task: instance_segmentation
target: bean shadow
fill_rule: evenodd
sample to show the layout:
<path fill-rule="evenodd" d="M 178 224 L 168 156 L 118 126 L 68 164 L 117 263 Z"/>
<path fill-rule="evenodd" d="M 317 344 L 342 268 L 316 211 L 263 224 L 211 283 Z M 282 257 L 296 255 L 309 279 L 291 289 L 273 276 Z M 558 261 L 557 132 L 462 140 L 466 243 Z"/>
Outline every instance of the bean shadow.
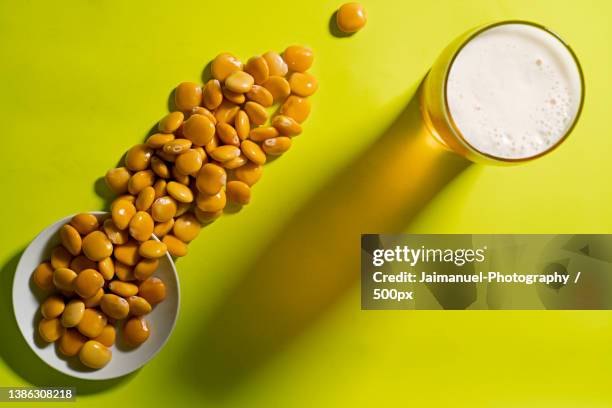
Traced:
<path fill-rule="evenodd" d="M 42 361 L 30 348 L 21 334 L 14 317 L 12 301 L 12 288 L 15 271 L 23 250 L 16 252 L 5 264 L 0 272 L 0 317 L 5 335 L 0 342 L 0 358 L 18 375 L 23 379 L 34 386 L 43 387 L 51 386 L 58 387 L 75 387 L 78 395 L 95 394 L 114 387 L 131 379 L 136 373 L 110 380 L 96 381 L 83 380 L 71 377 L 55 370 Z M 34 339 L 40 345 L 40 339 Z M 51 348 L 52 345 L 45 345 Z"/>
<path fill-rule="evenodd" d="M 388 129 L 356 159 L 334 176 L 300 208 L 248 268 L 242 272 L 242 278 L 213 309 L 208 318 L 192 336 L 193 344 L 184 347 L 185 354 L 176 358 L 181 366 L 176 369 L 193 388 L 214 398 L 222 398 L 286 348 L 336 304 L 350 290 L 359 285 L 360 267 L 360 237 L 362 233 L 401 232 L 421 209 L 442 189 L 469 166 L 469 162 L 444 148 L 427 132 L 420 115 L 418 97 L 416 92 L 405 109 Z"/>

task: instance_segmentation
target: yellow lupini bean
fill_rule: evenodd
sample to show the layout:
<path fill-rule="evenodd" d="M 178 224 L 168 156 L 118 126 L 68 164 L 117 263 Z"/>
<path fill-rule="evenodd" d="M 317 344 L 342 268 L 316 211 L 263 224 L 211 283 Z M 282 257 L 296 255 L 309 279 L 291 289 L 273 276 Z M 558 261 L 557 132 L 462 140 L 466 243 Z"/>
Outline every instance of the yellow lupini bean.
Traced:
<path fill-rule="evenodd" d="M 145 258 L 140 261 L 135 267 L 133 271 L 134 277 L 139 280 L 144 280 L 153 275 L 153 274 L 157 269 L 159 265 L 159 259 L 149 259 Z"/>
<path fill-rule="evenodd" d="M 284 51 L 283 55 L 283 59 L 286 63 L 289 70 L 297 72 L 303 72 L 308 70 L 312 65 L 314 58 L 313 52 L 311 48 L 303 46 L 298 45 L 294 45 L 289 47 Z"/>
<path fill-rule="evenodd" d="M 61 324 L 59 319 L 56 318 L 52 319 L 42 319 L 39 324 L 38 329 L 41 338 L 46 342 L 51 343 L 57 340 L 62 336 L 65 329 Z"/>
<path fill-rule="evenodd" d="M 215 79 L 210 79 L 205 85 L 203 89 L 203 104 L 208 110 L 213 110 L 219 107 L 223 100 L 223 96 L 221 84 L 219 80 Z"/>
<path fill-rule="evenodd" d="M 295 136 L 301 133 L 302 129 L 299 123 L 292 118 L 288 116 L 280 115 L 276 115 L 272 121 L 272 125 L 276 128 L 281 135 L 286 136 Z"/>
<path fill-rule="evenodd" d="M 167 184 L 166 180 L 158 179 L 153 186 L 153 187 L 155 191 L 155 199 L 166 195 L 167 188 Z"/>
<path fill-rule="evenodd" d="M 175 199 L 169 196 L 162 196 L 164 197 L 157 198 L 154 202 L 151 209 L 151 215 L 153 219 L 157 222 L 164 222 L 168 221 L 173 218 L 176 213 L 177 209 L 177 205 Z"/>
<path fill-rule="evenodd" d="M 283 104 L 280 109 L 280 113 L 283 115 L 289 116 L 299 123 L 302 123 L 308 116 L 310 112 L 310 103 L 307 98 L 303 98 L 295 95 L 292 95 L 287 98 Z"/>
<path fill-rule="evenodd" d="M 239 144 L 239 139 L 236 131 L 233 126 L 227 123 L 218 123 L 216 127 L 217 131 L 217 135 L 222 142 L 227 145 L 231 145 L 238 146 Z"/>
<path fill-rule="evenodd" d="M 177 212 L 175 213 L 175 217 L 178 217 L 184 214 L 190 210 L 191 210 L 193 204 L 184 202 L 178 202 L 177 200 Z M 195 187 L 194 184 L 192 188 Z M 191 192 L 191 187 L 190 190 Z"/>
<path fill-rule="evenodd" d="M 59 247 L 54 248 L 51 255 L 51 264 L 55 270 L 56 269 L 62 267 L 68 267 L 73 258 L 66 248 L 62 246 L 57 246 Z"/>
<path fill-rule="evenodd" d="M 211 65 L 211 73 L 214 78 L 220 81 L 225 81 L 228 76 L 234 72 L 242 70 L 242 64 L 236 57 L 229 53 L 222 53 L 217 56 L 213 61 Z"/>
<path fill-rule="evenodd" d="M 336 15 L 336 22 L 338 27 L 342 32 L 349 33 L 353 33 L 358 31 L 365 26 L 367 19 L 366 11 L 362 5 L 358 3 L 351 2 L 342 5 Z"/>
<path fill-rule="evenodd" d="M 84 304 L 86 308 L 93 308 L 98 306 L 104 293 L 104 289 L 102 288 L 98 290 L 95 295 L 89 298 L 85 299 L 83 299 Z"/>
<path fill-rule="evenodd" d="M 102 275 L 97 271 L 93 269 L 85 269 L 77 275 L 73 283 L 73 286 L 76 293 L 83 298 L 88 298 L 94 296 L 100 288 L 102 288 L 104 284 L 104 279 Z"/>
<path fill-rule="evenodd" d="M 262 145 L 262 149 L 266 154 L 275 156 L 280 155 L 288 151 L 291 146 L 292 142 L 291 138 L 284 136 L 279 137 L 266 140 Z"/>
<path fill-rule="evenodd" d="M 160 303 L 165 299 L 166 295 L 166 287 L 162 280 L 156 277 L 152 277 L 147 279 L 140 284 L 139 289 L 138 295 L 146 300 L 149 304 L 154 305 Z"/>
<path fill-rule="evenodd" d="M 201 224 L 195 216 L 191 213 L 187 213 L 176 219 L 173 229 L 173 234 L 179 239 L 184 242 L 189 242 L 195 239 L 199 233 L 201 229 Z"/>
<path fill-rule="evenodd" d="M 263 86 L 258 85 L 254 85 L 251 89 L 246 95 L 247 99 L 256 102 L 265 107 L 269 107 L 273 105 L 274 101 L 274 98 L 271 92 Z M 287 84 L 287 88 L 289 88 L 288 83 Z"/>
<path fill-rule="evenodd" d="M 112 357 L 112 353 L 110 349 L 109 349 L 101 343 L 97 341 L 89 340 L 82 346 L 79 352 L 79 360 L 86 366 L 94 369 L 98 369 L 102 368 L 108 364 Z"/>
<path fill-rule="evenodd" d="M 115 247 L 114 252 L 114 256 L 116 260 L 124 264 L 132 266 L 136 265 L 140 259 L 138 252 L 139 243 L 135 241 L 131 240 L 125 244 L 120 246 Z"/>
<path fill-rule="evenodd" d="M 84 302 L 80 300 L 73 299 L 67 304 L 63 313 L 61 317 L 61 322 L 62 326 L 67 328 L 76 327 L 81 321 L 84 317 L 86 308 Z"/>
<path fill-rule="evenodd" d="M 145 211 L 149 209 L 153 202 L 155 198 L 155 190 L 152 186 L 148 186 L 144 188 L 144 189 L 140 191 L 135 201 L 135 206 L 138 211 Z"/>
<path fill-rule="evenodd" d="M 287 65 L 281 56 L 277 52 L 269 51 L 262 55 L 267 64 L 269 71 L 269 76 L 283 76 L 287 74 L 288 70 Z"/>
<path fill-rule="evenodd" d="M 85 336 L 90 338 L 94 338 L 100 335 L 104 327 L 107 323 L 107 317 L 102 313 L 95 309 L 91 308 L 86 308 L 83 313 L 82 317 L 76 326 L 78 331 Z"/>
<path fill-rule="evenodd" d="M 77 330 L 73 329 L 65 329 L 61 337 L 58 342 L 58 349 L 60 352 L 62 354 L 69 357 L 77 355 L 87 340 L 87 338 L 80 334 Z"/>
<path fill-rule="evenodd" d="M 235 203 L 239 205 L 245 205 L 250 202 L 251 192 L 249 185 L 241 181 L 235 180 L 228 182 L 226 193 L 229 201 Z"/>
<path fill-rule="evenodd" d="M 128 150 L 125 159 L 125 164 L 128 169 L 134 171 L 141 171 L 146 169 L 149 165 L 150 160 L 153 155 L 153 151 L 150 147 L 145 144 L 137 144 Z"/>
<path fill-rule="evenodd" d="M 70 292 L 73 290 L 73 283 L 77 276 L 77 273 L 70 269 L 66 268 L 57 268 L 53 273 L 53 283 L 58 290 Z"/>
<path fill-rule="evenodd" d="M 111 207 L 111 212 L 112 220 L 116 228 L 120 230 L 125 230 L 128 226 L 131 219 L 136 213 L 136 209 L 134 205 L 130 202 L 124 199 L 119 199 L 114 201 Z"/>
<path fill-rule="evenodd" d="M 61 242 L 64 247 L 74 256 L 78 255 L 81 251 L 82 245 L 82 240 L 80 235 L 76 229 L 72 225 L 66 224 L 60 229 L 59 233 Z"/>
<path fill-rule="evenodd" d="M 43 262 L 38 265 L 33 274 L 32 277 L 33 282 L 41 289 L 45 291 L 48 291 L 54 288 L 54 269 L 52 265 L 48 262 Z"/>
<path fill-rule="evenodd" d="M 247 114 L 244 110 L 240 110 L 237 114 L 234 123 L 234 127 L 236 134 L 240 140 L 245 140 L 249 136 L 250 128 L 250 122 L 249 118 Z"/>
<path fill-rule="evenodd" d="M 294 72 L 289 78 L 289 83 L 291 91 L 292 92 L 299 96 L 305 97 L 314 94 L 318 88 L 318 82 L 316 78 L 312 75 L 308 73 Z"/>
<path fill-rule="evenodd" d="M 240 150 L 237 146 L 229 145 L 224 145 L 217 148 L 210 152 L 210 156 L 215 160 L 221 162 L 225 162 L 234 159 L 240 155 Z"/>
<path fill-rule="evenodd" d="M 174 223 L 174 219 L 172 219 L 165 222 L 160 222 L 155 224 L 154 231 L 155 237 L 156 235 L 159 239 L 160 238 L 167 234 L 172 228 Z"/>
<path fill-rule="evenodd" d="M 137 316 L 142 316 L 147 314 L 151 312 L 152 308 L 150 304 L 144 298 L 137 296 L 131 296 L 127 298 L 130 309 L 130 314 Z"/>
<path fill-rule="evenodd" d="M 70 224 L 82 235 L 86 235 L 95 230 L 98 229 L 99 225 L 98 221 L 95 215 L 87 213 L 81 213 L 76 215 L 71 219 Z"/>
<path fill-rule="evenodd" d="M 221 167 L 213 163 L 207 163 L 201 169 L 196 178 L 196 186 L 199 191 L 206 194 L 215 194 L 219 192 L 226 183 L 227 178 L 226 171 Z"/>
<path fill-rule="evenodd" d="M 182 241 L 176 237 L 170 234 L 163 237 L 162 242 L 166 244 L 168 249 L 168 253 L 174 257 L 181 257 L 187 255 L 188 251 L 187 244 Z"/>
<path fill-rule="evenodd" d="M 150 334 L 150 330 L 148 324 L 145 319 L 138 317 L 134 317 L 127 320 L 124 326 L 123 331 L 123 336 L 126 343 L 131 346 L 137 346 L 145 342 L 149 338 Z"/>
<path fill-rule="evenodd" d="M 223 189 L 215 194 L 206 194 L 200 192 L 197 196 L 196 203 L 198 208 L 203 211 L 210 212 L 215 212 L 221 210 L 225 207 L 226 203 L 226 196 Z"/>
<path fill-rule="evenodd" d="M 191 203 L 194 199 L 193 193 L 189 187 L 179 183 L 173 181 L 168 183 L 167 187 L 167 191 L 170 196 L 179 202 L 186 203 Z"/>
<path fill-rule="evenodd" d="M 205 116 L 211 120 L 214 124 L 216 124 L 216 120 L 214 116 L 211 111 L 204 107 L 198 106 L 199 107 L 194 107 L 191 111 L 191 115 L 195 114 L 199 114 Z M 219 103 L 221 103 L 222 99 L 221 100 L 220 98 Z M 215 81 L 217 80 L 212 80 Z"/>
<path fill-rule="evenodd" d="M 97 265 L 95 261 L 93 261 L 84 255 L 79 255 L 72 260 L 70 264 L 69 268 L 78 274 L 82 271 L 86 269 L 95 269 Z"/>
<path fill-rule="evenodd" d="M 175 111 L 168 114 L 158 122 L 158 128 L 159 132 L 166 133 L 172 133 L 180 127 L 184 119 L 184 113 L 179 111 Z"/>
<path fill-rule="evenodd" d="M 134 270 L 132 266 L 125 264 L 117 260 L 115 264 L 115 272 L 116 276 L 119 280 L 124 282 L 131 281 L 135 280 L 136 278 L 134 274 Z M 140 257 L 138 254 L 138 260 Z"/>
<path fill-rule="evenodd" d="M 178 110 L 185 112 L 189 111 L 193 108 L 201 105 L 202 97 L 202 91 L 201 87 L 197 84 L 192 82 L 183 82 L 178 85 L 175 90 L 174 97 L 175 105 Z"/>
<path fill-rule="evenodd" d="M 211 119 L 206 116 L 198 114 L 193 114 L 183 123 L 183 136 L 190 141 L 196 146 L 203 146 L 210 142 L 215 132 L 215 125 Z M 191 146 L 181 151 L 174 153 L 176 154 L 181 153 L 191 147 Z"/>
<path fill-rule="evenodd" d="M 97 262 L 111 255 L 113 251 L 113 245 L 104 232 L 100 231 L 93 231 L 83 238 L 82 245 L 82 249 L 85 255 L 92 261 Z"/>
<path fill-rule="evenodd" d="M 93 340 L 98 342 L 102 344 L 107 347 L 111 347 L 115 342 L 116 336 L 116 331 L 113 325 L 107 324 L 104 328 L 101 334 L 95 338 Z"/>
<path fill-rule="evenodd" d="M 292 89 L 288 81 L 284 77 L 280 76 L 271 76 L 263 83 L 263 87 L 269 91 L 273 98 L 273 101 L 276 102 L 280 101 L 284 99 L 290 95 Z"/>
<path fill-rule="evenodd" d="M 225 86 L 222 90 L 223 95 L 225 99 L 235 104 L 240 105 L 244 103 L 246 99 L 246 97 L 244 93 L 238 93 L 230 90 L 226 87 Z"/>
<path fill-rule="evenodd" d="M 108 281 L 112 279 L 114 275 L 114 263 L 112 257 L 108 257 L 98 262 L 98 269 L 103 278 Z"/>
<path fill-rule="evenodd" d="M 125 194 L 121 195 L 114 200 L 116 201 L 121 200 L 125 200 L 133 204 L 135 203 L 135 198 L 137 198 L 133 195 L 128 193 L 129 194 Z M 111 203 L 111 209 L 114 204 L 114 203 L 115 202 Z"/>
<path fill-rule="evenodd" d="M 248 60 L 245 66 L 244 70 L 252 76 L 256 84 L 260 84 L 264 82 L 268 77 L 270 73 L 266 60 L 261 56 L 254 56 Z"/>
<path fill-rule="evenodd" d="M 226 169 L 234 169 L 240 167 L 248 162 L 248 159 L 242 154 L 239 155 L 239 156 L 231 160 L 221 163 L 222 166 Z"/>
<path fill-rule="evenodd" d="M 192 140 L 184 139 L 175 139 L 169 142 L 164 145 L 162 149 L 164 154 L 170 155 L 172 163 L 176 160 L 176 156 L 190 149 L 193 144 Z M 163 157 L 163 159 L 169 161 L 167 156 Z"/>
<path fill-rule="evenodd" d="M 203 146 L 198 146 L 193 149 L 200 155 L 200 156 L 202 163 L 203 164 L 208 162 L 208 159 L 207 154 Z"/>
<path fill-rule="evenodd" d="M 129 234 L 127 230 L 122 230 L 117 227 L 114 222 L 110 217 L 109 219 L 105 220 L 103 224 L 103 229 L 110 241 L 114 244 L 118 245 L 125 244 L 129 238 Z M 136 211 L 134 207 L 134 215 Z M 129 225 L 129 220 L 127 222 Z"/>
<path fill-rule="evenodd" d="M 112 169 L 108 170 L 105 176 L 105 181 L 107 185 L 113 193 L 117 194 L 121 194 L 127 192 L 128 182 L 131 175 L 130 171 L 125 167 L 119 167 Z"/>
<path fill-rule="evenodd" d="M 268 113 L 266 109 L 261 105 L 253 101 L 249 101 L 244 105 L 244 109 L 248 116 L 251 123 L 255 125 L 263 125 L 267 121 L 268 117 Z"/>
<path fill-rule="evenodd" d="M 251 130 L 249 135 L 249 139 L 256 142 L 263 142 L 264 140 L 279 136 L 278 130 L 272 126 L 261 126 Z"/>
<path fill-rule="evenodd" d="M 144 211 L 138 211 L 131 220 L 129 226 L 129 232 L 131 236 L 135 239 L 139 241 L 145 241 L 149 239 L 153 233 L 154 225 L 153 219 L 150 214 Z"/>
<path fill-rule="evenodd" d="M 42 316 L 46 319 L 52 319 L 57 317 L 61 315 L 65 308 L 65 305 L 63 300 L 60 296 L 52 295 L 45 300 L 42 304 L 40 309 Z"/>
<path fill-rule="evenodd" d="M 204 148 L 207 154 L 210 155 L 210 151 L 211 152 L 217 148 L 221 143 L 216 133 L 208 144 L 204 146 Z"/>
<path fill-rule="evenodd" d="M 156 156 L 151 159 L 151 168 L 156 175 L 161 178 L 166 179 L 170 177 L 170 170 L 164 160 L 160 159 L 160 158 Z"/>
<path fill-rule="evenodd" d="M 223 214 L 223 210 L 213 211 L 211 212 L 207 211 L 203 211 L 196 207 L 194 210 L 194 214 L 195 214 L 197 219 L 203 224 L 207 224 L 212 222 L 218 218 Z"/>
<path fill-rule="evenodd" d="M 188 175 L 184 174 L 178 170 L 175 165 L 172 169 L 172 175 L 175 181 L 184 185 L 188 185 L 190 181 L 190 179 Z"/>
<path fill-rule="evenodd" d="M 131 296 L 138 294 L 138 286 L 132 283 L 118 280 L 114 280 L 109 283 L 109 289 L 114 293 L 125 298 Z"/>
<path fill-rule="evenodd" d="M 174 162 L 176 158 L 175 154 L 167 153 L 163 150 L 166 145 L 160 149 L 156 150 L 155 155 L 160 158 L 167 162 L 172 163 Z M 170 144 L 168 144 L 168 146 L 172 146 L 173 147 L 171 148 L 177 148 L 182 149 L 182 146 L 174 146 Z M 167 147 L 170 149 L 171 147 Z"/>
<path fill-rule="evenodd" d="M 251 161 L 257 164 L 261 165 L 265 164 L 266 160 L 266 155 L 259 146 L 255 143 L 249 140 L 246 140 L 241 143 L 241 149 L 245 156 Z"/>
<path fill-rule="evenodd" d="M 164 146 L 165 144 L 175 140 L 175 134 L 156 133 L 148 137 L 146 141 L 146 145 L 151 148 L 158 149 Z"/>
<path fill-rule="evenodd" d="M 178 156 L 175 162 L 175 168 L 183 174 L 187 175 L 197 173 L 200 169 L 202 165 L 202 157 L 200 153 L 194 149 L 190 149 L 183 153 Z"/>
<path fill-rule="evenodd" d="M 139 247 L 139 253 L 143 258 L 152 259 L 156 259 L 161 257 L 165 255 L 167 251 L 167 245 L 161 242 L 154 240 L 149 240 L 141 243 Z"/>
<path fill-rule="evenodd" d="M 139 171 L 133 174 L 128 183 L 128 189 L 129 193 L 133 195 L 137 195 L 141 190 L 148 186 L 152 186 L 155 180 L 155 173 L 151 170 L 142 170 L 144 171 Z"/>
<path fill-rule="evenodd" d="M 229 90 L 236 93 L 241 93 L 243 94 L 249 91 L 252 87 L 254 83 L 253 77 L 249 74 L 243 71 L 235 71 L 229 75 L 225 80 L 225 87 Z"/>
<path fill-rule="evenodd" d="M 214 115 L 218 123 L 226 122 L 227 123 L 232 123 L 235 119 L 235 117 L 240 109 L 240 106 L 226 100 L 224 100 L 221 104 L 216 110 Z"/>
<path fill-rule="evenodd" d="M 234 174 L 237 179 L 245 183 L 250 186 L 254 185 L 261 177 L 263 170 L 263 166 L 257 164 L 252 162 L 250 162 L 235 170 Z"/>
<path fill-rule="evenodd" d="M 124 319 L 129 313 L 129 305 L 126 299 L 123 298 L 114 294 L 105 294 L 102 298 L 100 305 L 103 312 L 109 317 L 113 319 Z"/>

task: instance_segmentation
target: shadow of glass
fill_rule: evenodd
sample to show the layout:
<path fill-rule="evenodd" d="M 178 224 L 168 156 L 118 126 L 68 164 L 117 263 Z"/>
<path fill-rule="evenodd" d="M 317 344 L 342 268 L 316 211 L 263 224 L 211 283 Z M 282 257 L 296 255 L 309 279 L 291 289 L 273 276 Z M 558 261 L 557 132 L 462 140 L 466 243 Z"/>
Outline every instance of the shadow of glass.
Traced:
<path fill-rule="evenodd" d="M 109 380 L 99 381 L 93 381 L 81 380 L 61 373 L 47 365 L 36 355 L 32 351 L 21 335 L 14 316 L 12 302 L 12 290 L 14 274 L 23 250 L 20 250 L 5 263 L 0 273 L 0 320 L 5 334 L 0 342 L 0 358 L 18 375 L 26 381 L 35 386 L 75 387 L 77 395 L 82 395 L 98 393 L 114 387 L 131 379 L 137 372 L 121 377 Z"/>
<path fill-rule="evenodd" d="M 243 278 L 216 307 L 207 321 L 203 322 L 200 333 L 193 334 L 194 343 L 177 362 L 181 362 L 180 372 L 193 387 L 212 396 L 222 397 L 287 345 L 360 281 L 360 233 L 401 232 L 422 207 L 469 165 L 468 161 L 444 148 L 427 133 L 421 118 L 417 93 L 394 123 L 353 162 L 337 174 L 300 209 L 244 274 Z M 193 349 L 201 350 L 201 354 L 193 355 Z M 182 364 L 188 359 L 189 365 Z"/>

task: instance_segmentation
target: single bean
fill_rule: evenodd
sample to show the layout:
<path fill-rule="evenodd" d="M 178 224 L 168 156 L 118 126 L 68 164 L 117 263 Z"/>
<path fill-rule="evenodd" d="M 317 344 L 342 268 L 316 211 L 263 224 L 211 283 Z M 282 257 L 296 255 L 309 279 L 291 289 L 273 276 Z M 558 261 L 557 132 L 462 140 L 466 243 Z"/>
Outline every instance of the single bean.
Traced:
<path fill-rule="evenodd" d="M 249 140 L 246 140 L 241 143 L 241 149 L 245 156 L 251 161 L 257 164 L 261 165 L 265 164 L 266 160 L 266 155 L 259 146 L 255 143 Z"/>
<path fill-rule="evenodd" d="M 249 185 L 241 181 L 235 180 L 228 182 L 226 193 L 229 201 L 235 203 L 239 205 L 247 205 L 250 201 L 251 195 L 251 191 Z"/>
<path fill-rule="evenodd" d="M 174 97 L 175 105 L 177 109 L 184 112 L 189 111 L 193 108 L 201 105 L 202 97 L 202 91 L 201 87 L 197 84 L 192 82 L 184 82 L 179 84 L 176 88 L 174 93 Z"/>

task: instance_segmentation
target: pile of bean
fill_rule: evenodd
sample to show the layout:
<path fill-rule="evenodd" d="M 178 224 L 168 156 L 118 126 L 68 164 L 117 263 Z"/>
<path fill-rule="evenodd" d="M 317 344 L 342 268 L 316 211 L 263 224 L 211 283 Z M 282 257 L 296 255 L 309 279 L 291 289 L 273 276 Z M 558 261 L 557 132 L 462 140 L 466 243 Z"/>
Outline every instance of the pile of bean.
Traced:
<path fill-rule="evenodd" d="M 248 204 L 251 198 L 251 188 L 260 178 L 268 156 L 281 155 L 291 147 L 292 139 L 303 131 L 301 124 L 311 112 L 309 98 L 319 87 L 315 77 L 307 72 L 313 61 L 313 51 L 305 46 L 289 46 L 282 55 L 272 52 L 250 58 L 245 65 L 229 53 L 220 54 L 211 63 L 212 78 L 202 85 L 191 82 L 179 83 L 174 92 L 175 111 L 168 114 L 159 121 L 156 133 L 147 138 L 145 143 L 133 146 L 126 154 L 124 166 L 109 170 L 105 178 L 110 189 L 119 196 L 111 205 L 113 221 L 118 232 L 134 224 L 147 224 L 146 234 L 136 236 L 130 232 L 134 240 L 141 241 L 153 233 L 165 243 L 171 256 L 179 257 L 187 255 L 187 244 L 197 236 L 202 225 L 213 221 L 221 215 L 228 202 L 240 206 Z M 272 118 L 269 112 L 277 103 L 280 107 Z"/>
<path fill-rule="evenodd" d="M 50 294 L 42 304 L 40 310 L 43 317 L 38 326 L 40 337 L 47 342 L 58 342 L 58 351 L 65 356 L 78 356 L 83 364 L 91 368 L 102 368 L 110 361 L 112 354 L 110 348 L 115 342 L 116 334 L 114 322 L 125 319 L 123 337 L 127 345 L 138 346 L 148 339 L 150 332 L 148 323 L 143 316 L 149 313 L 153 306 L 163 301 L 166 295 L 166 287 L 160 279 L 152 276 L 159 264 L 159 258 L 167 253 L 167 245 L 151 238 L 153 223 L 147 224 L 142 214 L 132 217 L 128 226 L 119 222 L 115 217 L 105 219 L 101 226 L 96 216 L 84 213 L 75 216 L 59 230 L 61 245 L 53 249 L 50 260 L 40 264 L 33 273 L 32 281 L 40 288 Z M 120 230 L 116 225 L 126 226 Z"/>
<path fill-rule="evenodd" d="M 307 72 L 313 61 L 312 49 L 301 46 L 289 46 L 282 55 L 272 52 L 250 58 L 245 65 L 228 52 L 218 55 L 211 64 L 212 78 L 203 85 L 185 81 L 175 88 L 175 110 L 158 121 L 158 132 L 148 137 L 145 143 L 133 146 L 126 154 L 124 166 L 109 170 L 105 177 L 107 185 L 118 197 L 111 203 L 111 215 L 100 224 L 93 214 L 78 214 L 60 230 L 61 245 L 53 250 L 50 261 L 41 263 L 33 273 L 33 282 L 51 295 L 41 305 L 40 337 L 47 342 L 58 342 L 58 351 L 65 356 L 78 356 L 84 365 L 96 369 L 104 367 L 111 359 L 116 333 L 113 322 L 124 319 L 123 336 L 128 345 L 137 346 L 149 338 L 149 326 L 143 316 L 165 298 L 165 284 L 153 275 L 157 269 L 160 257 L 168 253 L 176 257 L 186 256 L 188 243 L 197 237 L 203 225 L 212 222 L 221 215 L 228 202 L 240 206 L 249 204 L 252 186 L 259 180 L 268 157 L 281 155 L 291 147 L 292 138 L 302 133 L 301 124 L 311 112 L 308 97 L 318 89 L 317 79 Z M 278 111 L 272 118 L 269 111 L 276 107 Z M 153 234 L 163 241 L 154 240 Z"/>

